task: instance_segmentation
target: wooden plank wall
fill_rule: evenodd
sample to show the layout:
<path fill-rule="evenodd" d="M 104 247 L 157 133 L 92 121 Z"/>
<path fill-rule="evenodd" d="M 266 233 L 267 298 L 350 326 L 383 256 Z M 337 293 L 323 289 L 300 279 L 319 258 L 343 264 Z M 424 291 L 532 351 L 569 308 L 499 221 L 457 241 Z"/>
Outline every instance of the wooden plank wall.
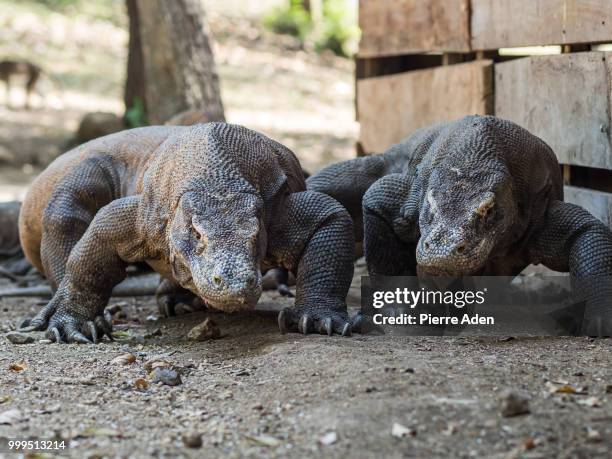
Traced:
<path fill-rule="evenodd" d="M 471 0 L 471 48 L 480 50 L 527 46 L 590 43 L 610 41 L 612 28 L 612 2 L 608 0 Z"/>
<path fill-rule="evenodd" d="M 409 133 L 426 125 L 442 121 L 449 121 L 470 114 L 492 114 L 493 90 L 493 63 L 489 60 L 480 60 L 462 64 L 436 67 L 432 69 L 419 70 L 392 75 L 365 79 L 358 81 L 358 107 L 362 107 L 359 118 L 361 124 L 360 143 L 366 152 L 382 152 L 391 145 L 400 141 Z"/>
<path fill-rule="evenodd" d="M 555 152 L 561 163 L 599 168 L 612 169 L 612 139 L 610 135 L 610 104 L 612 73 L 612 53 L 586 52 L 581 53 L 525 58 L 495 65 L 495 115 L 514 121 L 545 140 Z"/>
<path fill-rule="evenodd" d="M 470 47 L 469 18 L 469 0 L 360 0 L 359 5 L 360 10 L 359 23 L 362 33 L 359 50 L 359 58 L 418 53 L 425 51 L 468 52 Z"/>

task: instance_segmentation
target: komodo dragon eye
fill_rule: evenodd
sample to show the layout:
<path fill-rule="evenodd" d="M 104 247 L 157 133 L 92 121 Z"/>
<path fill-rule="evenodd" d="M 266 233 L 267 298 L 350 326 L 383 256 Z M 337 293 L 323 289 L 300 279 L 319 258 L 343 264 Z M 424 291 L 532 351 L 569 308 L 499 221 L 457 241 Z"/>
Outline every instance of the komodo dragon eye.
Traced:
<path fill-rule="evenodd" d="M 486 219 L 488 219 L 492 215 L 495 203 L 494 201 L 494 197 L 491 196 L 481 202 L 476 209 L 476 214 Z"/>

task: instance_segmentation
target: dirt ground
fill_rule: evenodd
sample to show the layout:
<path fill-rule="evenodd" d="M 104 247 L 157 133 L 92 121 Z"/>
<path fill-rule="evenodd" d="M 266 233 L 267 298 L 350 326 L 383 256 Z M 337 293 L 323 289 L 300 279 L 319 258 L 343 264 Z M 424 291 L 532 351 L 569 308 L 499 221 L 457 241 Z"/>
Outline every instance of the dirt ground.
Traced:
<path fill-rule="evenodd" d="M 609 457 L 612 444 L 612 341 L 608 339 L 568 338 L 487 338 L 477 337 L 429 338 L 358 335 L 348 338 L 278 333 L 275 313 L 259 311 L 231 316 L 205 311 L 170 319 L 157 319 L 153 297 L 111 300 L 123 310 L 116 318 L 117 340 L 93 346 L 37 343 L 16 345 L 0 339 L 0 415 L 12 411 L 14 419 L 10 425 L 0 425 L 0 438 L 63 439 L 68 447 L 57 455 L 73 457 L 478 457 L 578 458 Z M 39 308 L 34 300 L 6 299 L 2 301 L 2 331 L 8 331 Z M 181 375 L 182 384 L 173 387 L 151 383 L 144 362 L 161 359 L 170 363 Z M 185 334 L 208 316 L 219 324 L 221 339 L 199 343 L 188 342 Z M 508 389 L 528 398 L 530 414 L 503 418 L 501 404 Z M 268 310 L 288 305 L 292 301 L 266 291 L 259 307 Z M 357 275 L 349 299 L 353 313 L 358 302 L 359 279 Z M 194 449 L 187 446 L 184 436 L 201 436 L 202 446 Z M 115 359 L 128 353 L 136 357 L 133 363 L 119 363 Z M 402 438 L 391 434 L 395 422 L 405 428 Z M 138 388 L 139 378 L 145 379 L 147 388 Z"/>
<path fill-rule="evenodd" d="M 578 458 L 609 457 L 612 439 L 612 339 L 565 338 L 489 338 L 477 337 L 431 338 L 359 335 L 348 338 L 278 333 L 275 313 L 262 311 L 230 316 L 205 311 L 171 319 L 159 319 L 153 297 L 112 299 L 122 309 L 115 317 L 116 341 L 95 346 L 61 345 L 38 342 L 16 346 L 0 335 L 0 458 L 14 456 L 6 450 L 6 438 L 64 440 L 67 449 L 28 457 L 418 457 Z M 257 26 L 257 3 L 226 0 L 206 0 L 228 119 L 262 131 L 293 148 L 309 171 L 353 155 L 357 128 L 354 118 L 352 62 L 330 56 L 317 56 L 297 49 L 293 39 L 274 36 Z M 19 108 L 21 92 L 13 93 L 15 109 L 6 108 L 0 89 L 0 200 L 20 199 L 38 170 L 63 150 L 84 113 L 99 110 L 120 113 L 126 40 L 124 18 L 104 19 L 80 16 L 69 17 L 33 7 L 33 2 L 0 2 L 0 55 L 26 55 L 41 63 L 61 85 L 44 84 L 45 98 L 36 100 L 32 112 Z M 0 334 L 6 334 L 39 309 L 40 299 L 0 299 Z M 152 383 L 145 362 L 166 360 L 180 375 L 182 383 L 174 387 Z M 209 316 L 219 324 L 222 338 L 197 344 L 186 339 L 188 331 Z M 502 417 L 502 401 L 508 389 L 528 398 L 529 413 L 513 417 Z M 292 302 L 268 291 L 258 306 L 270 312 Z M 360 264 L 348 300 L 353 314 L 359 304 L 359 279 L 365 268 Z M 116 358 L 131 354 L 135 361 L 121 364 Z M 201 435 L 202 447 L 188 447 Z M 5 280 L 0 280 L 0 289 L 11 285 Z"/>

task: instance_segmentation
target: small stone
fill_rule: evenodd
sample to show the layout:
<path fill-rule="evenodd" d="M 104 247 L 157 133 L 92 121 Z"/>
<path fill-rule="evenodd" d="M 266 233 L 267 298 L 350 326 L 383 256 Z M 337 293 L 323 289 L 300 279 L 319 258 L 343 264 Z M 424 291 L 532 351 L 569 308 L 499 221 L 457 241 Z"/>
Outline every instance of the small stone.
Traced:
<path fill-rule="evenodd" d="M 529 400 L 524 396 L 520 394 L 513 392 L 507 392 L 502 395 L 501 402 L 501 412 L 502 416 L 507 417 L 511 417 L 524 414 L 528 414 L 530 412 L 529 407 Z"/>
<path fill-rule="evenodd" d="M 184 444 L 188 447 L 191 448 L 199 448 L 203 445 L 202 439 L 202 435 L 199 433 L 188 433 L 190 434 L 183 435 L 182 439 Z"/>
<path fill-rule="evenodd" d="M 20 345 L 21 344 L 27 344 L 32 343 L 35 341 L 34 337 L 28 334 L 14 331 L 5 334 L 6 339 L 14 344 Z"/>
<path fill-rule="evenodd" d="M 114 358 L 111 362 L 111 364 L 115 364 L 126 365 L 134 363 L 136 361 L 136 357 L 132 354 L 131 353 L 127 353 L 118 356 Z"/>
<path fill-rule="evenodd" d="M 0 425 L 12 425 L 17 423 L 22 420 L 22 412 L 17 409 L 13 409 L 0 413 Z"/>
<path fill-rule="evenodd" d="M 155 368 L 150 374 L 149 376 L 153 383 L 160 383 L 171 386 L 176 386 L 182 384 L 182 381 L 180 376 L 175 370 L 167 368 Z"/>
<path fill-rule="evenodd" d="M 331 431 L 319 438 L 319 443 L 326 446 L 336 443 L 338 436 L 337 438 L 337 433 L 333 431 Z"/>
<path fill-rule="evenodd" d="M 391 431 L 392 436 L 396 437 L 397 438 L 401 438 L 409 436 L 414 436 L 416 435 L 416 431 L 414 429 L 406 427 L 398 423 L 393 423 Z"/>
<path fill-rule="evenodd" d="M 207 318 L 201 323 L 190 330 L 187 337 L 190 341 L 195 341 L 197 342 L 220 338 L 221 334 L 220 330 L 217 324 L 211 319 Z"/>

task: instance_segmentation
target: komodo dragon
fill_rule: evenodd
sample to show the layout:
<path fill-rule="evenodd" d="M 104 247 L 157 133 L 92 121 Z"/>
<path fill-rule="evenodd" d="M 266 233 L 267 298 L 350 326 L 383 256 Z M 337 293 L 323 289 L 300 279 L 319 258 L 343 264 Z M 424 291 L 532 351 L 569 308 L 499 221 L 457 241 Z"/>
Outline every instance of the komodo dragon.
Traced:
<path fill-rule="evenodd" d="M 133 129 L 93 140 L 59 157 L 34 181 L 23 204 L 19 222 L 21 243 L 30 262 L 48 277 L 55 292 L 51 301 L 33 318 L 25 322 L 23 330 L 47 330 L 47 337 L 56 341 L 87 343 L 99 341 L 105 334 L 111 339 L 111 327 L 103 312 L 113 287 L 124 278 L 127 263 L 144 261 L 165 278 L 167 294 L 183 295 L 190 291 L 215 308 L 228 312 L 252 308 L 261 294 L 261 271 L 280 266 L 297 274 L 296 306 L 279 313 L 280 330 L 349 335 L 352 331 L 344 301 L 352 278 L 352 220 L 344 208 L 326 194 L 307 191 L 298 160 L 290 150 L 261 134 L 236 125 L 213 123 L 192 126 L 158 126 Z"/>
<path fill-rule="evenodd" d="M 581 207 L 563 202 L 563 187 L 559 164 L 553 152 L 543 141 L 512 122 L 489 116 L 469 116 L 456 121 L 423 128 L 382 154 L 349 160 L 327 167 L 307 180 L 307 189 L 328 194 L 345 206 L 354 220 L 357 242 L 363 238 L 366 261 L 370 275 L 417 275 L 417 269 L 431 275 L 461 276 L 478 275 L 518 275 L 527 265 L 541 263 L 554 270 L 568 272 L 575 277 L 612 276 L 612 234 L 608 228 Z M 609 278 L 597 291 L 590 291 L 582 326 L 583 333 L 600 334 L 604 323 L 607 335 L 612 329 L 612 295 Z"/>

